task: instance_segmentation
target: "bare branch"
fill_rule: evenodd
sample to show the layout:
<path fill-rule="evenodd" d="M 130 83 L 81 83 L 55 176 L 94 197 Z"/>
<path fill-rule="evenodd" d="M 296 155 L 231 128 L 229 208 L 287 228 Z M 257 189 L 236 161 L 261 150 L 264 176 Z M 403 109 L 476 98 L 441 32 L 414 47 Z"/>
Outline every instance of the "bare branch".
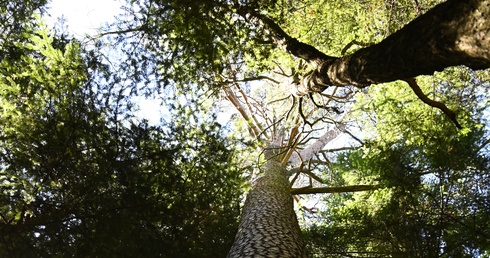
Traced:
<path fill-rule="evenodd" d="M 352 150 L 358 149 L 360 147 L 341 147 L 339 148 L 333 148 L 320 151 L 322 153 L 330 153 L 339 151 Z"/>
<path fill-rule="evenodd" d="M 261 75 L 260 76 L 252 77 L 248 77 L 241 79 L 236 79 L 232 81 L 224 81 L 223 84 L 237 83 L 242 82 L 247 82 L 263 80 L 268 80 L 274 83 L 279 84 L 280 82 L 274 79 L 267 76 Z"/>
<path fill-rule="evenodd" d="M 291 157 L 289 161 L 293 163 L 298 163 L 299 160 L 304 160 L 302 161 L 308 160 L 312 158 L 318 153 L 329 143 L 333 140 L 345 129 L 345 125 L 338 125 L 340 126 L 329 130 L 320 137 L 320 138 L 296 155 Z"/>
<path fill-rule="evenodd" d="M 245 109 L 240 102 L 231 88 L 225 86 L 224 91 L 225 91 L 226 97 L 232 104 L 240 114 L 247 124 L 251 130 L 254 136 L 254 137 L 258 138 L 261 132 L 261 130 L 254 124 L 252 119 L 246 111 Z"/>
<path fill-rule="evenodd" d="M 289 187 L 291 188 L 294 184 L 295 182 L 298 178 L 301 173 L 301 171 L 303 167 L 303 165 L 305 164 L 301 163 L 299 168 L 292 173 L 295 173 L 295 175 L 291 181 L 290 180 L 290 184 Z"/>
<path fill-rule="evenodd" d="M 416 82 L 414 78 L 409 78 L 404 80 L 408 83 L 411 88 L 418 98 L 428 105 L 439 109 L 453 122 L 458 129 L 462 128 L 460 124 L 459 124 L 457 120 L 457 116 L 455 112 L 451 110 L 444 104 L 440 102 L 431 99 L 426 96 Z"/>
<path fill-rule="evenodd" d="M 302 109 L 303 105 L 302 102 L 303 98 L 301 97 L 300 96 L 299 101 L 298 110 L 300 115 L 303 120 L 304 123 L 307 124 L 312 127 L 313 125 L 312 123 L 307 120 L 307 116 L 305 116 L 303 112 L 303 107 Z"/>
<path fill-rule="evenodd" d="M 369 191 L 375 190 L 385 187 L 381 185 L 353 185 L 349 186 L 331 187 L 327 187 L 309 188 L 311 187 L 303 188 L 291 188 L 290 193 L 294 195 L 303 194 L 308 194 L 329 193 L 343 193 L 348 192 Z"/>
<path fill-rule="evenodd" d="M 260 123 L 257 118 L 254 114 L 253 109 L 249 101 L 248 100 L 249 98 L 242 89 L 242 88 L 235 84 L 236 87 L 244 100 L 245 103 L 248 109 L 250 115 L 253 120 L 255 127 L 257 127 L 258 130 L 263 133 L 264 131 Z"/>
<path fill-rule="evenodd" d="M 311 178 L 312 178 L 318 182 L 322 184 L 325 184 L 324 180 L 320 178 L 320 177 L 316 175 L 310 170 L 303 170 L 300 172 L 302 172 L 307 175 Z"/>
<path fill-rule="evenodd" d="M 354 92 L 355 91 L 349 90 L 349 92 L 342 96 L 337 96 L 335 95 L 337 90 L 340 87 L 336 86 L 332 94 L 326 94 L 321 92 L 317 93 L 320 94 L 322 96 L 326 97 L 330 99 L 348 99 Z"/>
<path fill-rule="evenodd" d="M 354 45 L 356 45 L 366 47 L 374 45 L 374 43 L 366 43 L 355 40 L 353 40 L 350 42 L 342 49 L 341 54 L 342 56 L 345 55 L 345 54 L 349 48 L 350 48 Z"/>

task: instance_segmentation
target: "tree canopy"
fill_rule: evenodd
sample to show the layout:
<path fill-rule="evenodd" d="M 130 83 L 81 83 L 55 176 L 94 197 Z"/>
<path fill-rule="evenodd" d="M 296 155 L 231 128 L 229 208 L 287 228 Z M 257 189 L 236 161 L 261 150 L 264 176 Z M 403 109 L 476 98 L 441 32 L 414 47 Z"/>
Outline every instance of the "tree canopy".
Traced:
<path fill-rule="evenodd" d="M 121 95 L 117 79 L 107 76 L 109 67 L 91 50 L 84 50 L 77 40 L 67 40 L 48 31 L 34 21 L 23 28 L 22 37 L 5 35 L 4 42 L 15 47 L 16 56 L 3 58 L 0 64 L 1 105 L 0 182 L 0 205 L 1 225 L 0 257 L 102 256 L 109 257 L 134 256 L 197 257 L 227 254 L 236 230 L 243 182 L 239 167 L 234 164 L 233 140 L 222 137 L 226 130 L 217 124 L 213 113 L 195 106 L 178 107 L 179 102 L 166 120 L 157 126 L 135 117 L 127 97 Z"/>
<path fill-rule="evenodd" d="M 124 13 L 112 24 L 102 27 L 99 34 L 77 39 L 42 24 L 46 1 L 12 1 L 0 3 L 0 27 L 4 33 L 0 37 L 0 257 L 104 256 L 223 257 L 230 251 L 239 226 L 240 210 L 251 187 L 276 183 L 263 169 L 273 161 L 287 177 L 280 194 L 292 193 L 296 209 L 310 257 L 485 257 L 490 255 L 489 136 L 489 127 L 490 47 L 490 4 L 488 0 L 446 1 L 337 0 L 333 1 L 293 0 L 202 0 L 126 0 L 122 6 Z M 156 124 L 138 116 L 138 98 L 157 98 L 163 115 Z M 273 207 L 274 196 L 270 194 L 271 211 L 282 211 L 297 220 L 290 207 Z M 264 200 L 267 193 L 251 189 L 249 199 Z M 263 155 L 273 146 L 273 156 Z M 256 212 L 247 206 L 244 215 Z"/>

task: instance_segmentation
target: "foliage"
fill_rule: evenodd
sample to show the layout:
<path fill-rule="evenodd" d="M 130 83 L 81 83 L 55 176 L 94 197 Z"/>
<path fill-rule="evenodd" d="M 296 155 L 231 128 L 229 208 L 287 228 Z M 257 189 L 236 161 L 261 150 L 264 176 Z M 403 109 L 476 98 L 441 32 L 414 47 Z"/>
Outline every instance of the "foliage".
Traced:
<path fill-rule="evenodd" d="M 488 83 L 488 72 L 477 73 L 459 68 L 449 70 L 433 79 L 421 78 L 418 83 L 425 83 L 425 89 L 430 95 L 458 108 L 459 118 L 466 127 L 458 132 L 443 115 L 425 106 L 413 96 L 407 86 L 400 84 L 379 85 L 358 96 L 357 112 L 366 142 L 362 148 L 339 155 L 337 164 L 330 168 L 343 177 L 346 184 L 383 184 L 387 188 L 371 193 L 358 193 L 324 198 L 326 209 L 323 216 L 324 220 L 308 230 L 312 248 L 317 254 L 332 257 L 352 256 L 359 257 L 475 257 L 489 250 L 488 234 L 490 226 L 487 222 L 490 206 L 488 193 L 489 179 L 488 132 L 483 128 L 488 107 L 482 100 L 486 99 Z M 438 84 L 438 87 L 426 87 L 430 85 Z"/>
<path fill-rule="evenodd" d="M 318 221 L 306 230 L 313 255 L 332 257 L 473 257 L 490 251 L 488 152 L 488 71 L 476 72 L 461 68 L 452 68 L 431 77 L 418 77 L 418 83 L 427 95 L 457 111 L 463 130 L 457 131 L 444 115 L 420 102 L 404 82 L 376 85 L 363 90 L 331 87 L 321 94 L 295 97 L 283 87 L 308 69 L 302 62 L 274 46 L 272 32 L 251 14 L 267 15 L 290 35 L 334 57 L 349 54 L 362 47 L 379 41 L 440 1 L 380 0 L 347 1 L 269 0 L 180 0 L 129 1 L 125 7 L 126 14 L 108 28 L 88 47 L 75 40 L 38 28 L 35 14 L 43 12 L 44 1 L 11 1 L 0 4 L 0 58 L 0 216 L 0 257 L 123 256 L 204 257 L 224 256 L 231 245 L 237 226 L 240 197 L 246 186 L 243 181 L 259 161 L 256 147 L 274 139 L 286 143 L 289 153 L 304 150 L 327 131 L 339 129 L 355 144 L 319 150 L 315 158 L 300 165 L 310 173 L 323 174 L 324 181 L 329 185 L 382 184 L 386 188 L 367 193 L 344 193 L 325 197 Z M 213 110 L 209 90 L 216 93 L 225 89 L 238 100 L 234 107 L 247 113 L 241 123 L 222 126 Z M 159 125 L 137 119 L 132 96 L 162 95 L 162 107 L 170 110 Z M 245 138 L 241 143 L 227 137 L 230 133 Z M 250 81 L 265 79 L 270 83 L 255 84 Z"/>
<path fill-rule="evenodd" d="M 46 0 L 33 0 L 29 1 L 19 0 L 0 0 L 0 59 L 9 58 L 15 58 L 21 56 L 16 46 L 11 44 L 23 38 L 22 34 L 33 24 L 36 23 L 34 16 L 45 12 L 45 6 L 47 2 Z"/>
<path fill-rule="evenodd" d="M 132 78 L 136 81 L 152 80 L 153 90 L 176 86 L 189 92 L 189 86 L 194 85 L 209 87 L 217 86 L 217 75 L 227 70 L 230 65 L 237 66 L 243 63 L 244 55 L 260 56 L 261 59 L 267 55 L 269 43 L 264 44 L 267 40 L 264 36 L 264 29 L 253 25 L 236 13 L 238 8 L 261 9 L 273 8 L 274 4 L 270 1 L 227 1 L 217 0 L 195 1 L 127 1 L 126 11 L 130 15 L 122 16 L 117 23 L 108 28 L 104 34 L 114 36 L 112 42 L 118 42 L 124 55 L 126 66 L 122 69 L 134 71 Z M 257 42 L 262 42 L 263 47 L 257 48 Z"/>
<path fill-rule="evenodd" d="M 358 174 L 363 180 L 365 173 L 372 177 L 377 176 L 379 181 L 387 183 L 388 188 L 371 193 L 345 195 L 340 201 L 337 197 L 327 198 L 328 211 L 324 214 L 329 220 L 309 230 L 311 235 L 316 236 L 312 240 L 312 246 L 321 249 L 320 253 L 327 256 L 355 254 L 360 257 L 431 257 L 475 257 L 475 254 L 482 253 L 489 249 L 488 234 L 490 228 L 487 222 L 489 208 L 488 197 L 488 157 L 478 156 L 475 146 L 468 146 L 468 142 L 476 142 L 482 135 L 472 135 L 477 139 L 462 138 L 453 150 L 461 154 L 439 152 L 437 158 L 423 153 L 424 147 L 417 148 L 405 146 L 383 150 L 373 155 L 364 152 L 348 154 L 344 160 L 348 173 Z"/>
<path fill-rule="evenodd" d="M 224 131 L 214 122 L 216 118 L 194 108 L 183 113 L 184 107 L 176 106 L 170 121 L 157 126 L 151 126 L 146 121 L 139 122 L 129 110 L 118 110 L 120 97 L 110 90 L 99 92 L 94 90 L 118 86 L 99 87 L 104 81 L 94 79 L 106 76 L 96 73 L 108 71 L 94 52 L 84 52 L 76 42 L 66 42 L 61 48 L 58 41 L 45 30 L 34 28 L 32 34 L 26 31 L 23 39 L 13 43 L 21 55 L 14 59 L 4 58 L 0 64 L 0 113 L 1 142 L 0 147 L 0 257 L 91 257 L 95 256 L 112 257 L 129 256 L 197 257 L 226 254 L 236 232 L 242 181 L 240 173 L 233 162 L 232 142 L 223 137 Z M 196 122 L 190 123 L 191 115 Z M 114 79 L 105 83 L 115 83 Z"/>

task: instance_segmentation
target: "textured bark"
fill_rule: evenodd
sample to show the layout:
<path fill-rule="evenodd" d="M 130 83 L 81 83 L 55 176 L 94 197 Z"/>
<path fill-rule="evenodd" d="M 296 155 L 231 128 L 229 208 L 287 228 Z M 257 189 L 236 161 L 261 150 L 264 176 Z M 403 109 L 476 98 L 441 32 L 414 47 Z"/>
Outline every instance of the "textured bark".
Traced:
<path fill-rule="evenodd" d="M 403 28 L 378 44 L 360 50 L 353 54 L 326 64 L 319 69 L 328 80 L 330 85 L 353 85 L 362 87 L 377 83 L 387 82 L 414 77 L 420 75 L 427 75 L 451 66 L 465 65 L 473 69 L 482 69 L 490 67 L 490 0 L 450 0 L 437 6 L 408 24 Z"/>
<path fill-rule="evenodd" d="M 284 48 L 290 53 L 317 65 L 315 70 L 304 78 L 298 86 L 297 92 L 304 94 L 322 91 L 327 87 L 332 85 L 339 86 L 353 85 L 359 87 L 365 87 L 373 84 L 401 80 L 422 75 L 429 75 L 451 66 L 464 65 L 474 69 L 485 69 L 490 67 L 490 0 L 450 0 L 433 8 L 378 44 L 360 50 L 351 55 L 340 58 L 327 56 L 310 46 L 290 37 L 281 30 L 277 32 L 278 25 L 274 26 L 273 22 L 266 19 L 266 24 L 278 34 L 276 42 L 282 42 Z"/>
<path fill-rule="evenodd" d="M 293 200 L 289 191 L 288 180 L 283 169 L 279 161 L 271 160 L 264 166 L 265 174 L 264 176 L 256 180 L 251 191 L 248 195 L 243 209 L 240 226 L 233 245 L 227 257 L 265 257 L 298 258 L 307 257 L 305 244 L 302 239 L 301 233 L 295 212 L 293 208 Z"/>

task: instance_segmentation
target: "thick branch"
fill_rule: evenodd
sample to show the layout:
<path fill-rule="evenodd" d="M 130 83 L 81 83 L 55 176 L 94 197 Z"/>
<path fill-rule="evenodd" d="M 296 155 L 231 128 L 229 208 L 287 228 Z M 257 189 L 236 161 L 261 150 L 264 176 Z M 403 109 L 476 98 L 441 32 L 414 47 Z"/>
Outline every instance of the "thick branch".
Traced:
<path fill-rule="evenodd" d="M 428 75 L 450 66 L 465 65 L 473 69 L 485 69 L 490 67 L 490 0 L 450 0 L 433 8 L 378 44 L 360 50 L 351 55 L 340 58 L 328 56 L 312 46 L 298 41 L 290 36 L 281 29 L 279 25 L 266 16 L 253 11 L 247 10 L 249 15 L 253 17 L 266 26 L 271 32 L 277 44 L 295 56 L 304 59 L 316 67 L 311 73 L 304 77 L 297 91 L 306 94 L 310 92 L 320 92 L 330 85 L 339 86 L 353 85 L 362 88 L 372 84 L 388 82 L 424 75 Z"/>
<path fill-rule="evenodd" d="M 369 191 L 379 189 L 383 187 L 382 185 L 351 185 L 353 186 L 331 187 L 307 188 L 291 188 L 290 193 L 294 195 L 301 194 L 307 194 L 328 193 L 341 193 L 348 192 Z"/>
<path fill-rule="evenodd" d="M 314 157 L 318 153 L 329 143 L 337 137 L 345 129 L 345 125 L 342 124 L 338 127 L 334 128 L 326 132 L 317 140 L 306 148 L 295 154 L 290 157 L 289 162 L 293 164 L 297 164 L 302 161 L 306 161 Z"/>
<path fill-rule="evenodd" d="M 362 49 L 351 55 L 338 59 L 331 63 L 326 63 L 314 71 L 314 77 L 326 77 L 321 81 L 330 81 L 332 85 L 352 85 L 363 88 L 372 84 L 395 81 L 420 75 L 429 75 L 451 66 L 464 65 L 474 69 L 485 69 L 490 67 L 490 0 L 450 0 L 433 8 L 378 44 Z"/>
<path fill-rule="evenodd" d="M 329 61 L 333 61 L 335 58 L 327 55 L 317 49 L 313 46 L 299 41 L 288 34 L 275 22 L 270 18 L 252 9 L 248 8 L 243 8 L 237 11 L 243 16 L 255 19 L 258 23 L 262 24 L 267 27 L 271 34 L 276 44 L 284 49 L 291 54 L 297 57 L 305 60 L 316 66 Z"/>

